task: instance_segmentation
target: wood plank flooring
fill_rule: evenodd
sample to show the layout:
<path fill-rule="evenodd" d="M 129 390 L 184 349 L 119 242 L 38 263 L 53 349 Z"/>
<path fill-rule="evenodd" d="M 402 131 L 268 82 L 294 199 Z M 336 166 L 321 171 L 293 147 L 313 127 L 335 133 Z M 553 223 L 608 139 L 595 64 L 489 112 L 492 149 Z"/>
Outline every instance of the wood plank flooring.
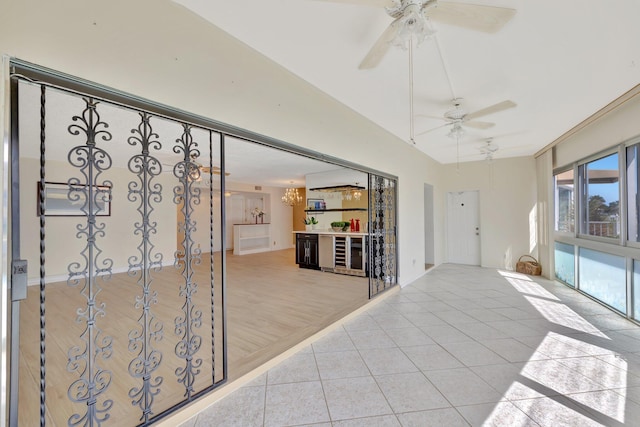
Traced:
<path fill-rule="evenodd" d="M 368 279 L 297 268 L 293 249 L 240 256 L 227 252 L 226 276 L 228 364 L 230 381 L 250 371 L 366 303 L 368 299 Z M 114 275 L 109 281 L 98 280 L 103 289 L 98 296 L 98 303 L 104 303 L 106 315 L 97 317 L 97 325 L 103 332 L 101 338 L 111 337 L 111 357 L 103 358 L 104 353 L 96 353 L 98 365 L 111 372 L 111 382 L 105 396 L 114 400 L 107 425 L 134 425 L 140 422 L 140 410 L 134 407 L 129 391 L 141 385 L 141 380 L 129 374 L 130 364 L 140 350 L 130 344 L 129 335 L 140 329 L 138 322 L 143 310 L 135 305 L 141 289 L 137 282 L 138 278 L 123 273 Z M 71 347 L 78 346 L 81 353 L 84 344 L 80 337 L 86 324 L 76 321 L 77 309 L 86 306 L 86 301 L 79 288 L 62 283 L 46 285 L 46 325 L 47 426 L 63 426 L 74 413 L 83 413 L 83 404 L 71 403 L 66 391 L 79 374 L 66 370 Z M 162 340 L 151 340 L 151 345 L 162 353 L 162 362 L 151 378 L 162 377 L 161 392 L 153 398 L 156 413 L 184 399 L 185 386 L 177 381 L 176 371 L 185 366 L 184 360 L 175 355 L 181 337 L 176 332 L 175 319 L 181 316 L 184 297 L 180 295 L 180 275 L 174 267 L 166 267 L 153 275 L 152 289 L 157 292 L 157 304 L 152 305 L 151 312 L 162 326 Z M 203 254 L 203 262 L 197 266 L 193 276 L 199 287 L 194 297 L 195 308 L 190 312 L 195 316 L 202 314 L 194 329 L 198 335 L 200 349 L 193 361 L 199 365 L 193 386 L 195 393 L 210 384 L 214 375 L 216 380 L 222 379 L 222 311 L 220 305 L 222 270 L 220 264 L 220 254 L 214 254 L 215 334 L 211 334 L 212 315 L 210 307 L 211 289 L 209 285 L 211 272 L 208 254 Z M 20 425 L 37 425 L 39 418 L 39 287 L 30 287 L 27 300 L 21 304 Z M 212 339 L 216 344 L 215 361 L 211 356 Z"/>

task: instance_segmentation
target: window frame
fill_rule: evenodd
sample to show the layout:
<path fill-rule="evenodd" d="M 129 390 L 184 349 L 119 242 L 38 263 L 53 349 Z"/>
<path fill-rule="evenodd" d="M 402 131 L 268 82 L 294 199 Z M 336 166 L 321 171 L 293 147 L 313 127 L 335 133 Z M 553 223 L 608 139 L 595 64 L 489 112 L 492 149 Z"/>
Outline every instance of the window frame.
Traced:
<path fill-rule="evenodd" d="M 634 261 L 640 261 L 640 242 L 631 241 L 627 238 L 629 234 L 628 225 L 628 191 L 627 148 L 638 145 L 638 157 L 637 172 L 640 177 L 640 135 L 637 136 L 567 165 L 553 169 L 552 174 L 553 184 L 554 222 L 552 231 L 553 241 L 574 246 L 574 266 L 575 282 L 574 287 L 556 278 L 554 270 L 553 280 L 566 286 L 605 306 L 634 323 L 640 324 L 640 306 L 635 306 L 635 295 L 640 292 L 640 283 L 634 283 Z M 584 229 L 585 209 L 588 209 L 586 177 L 584 173 L 588 164 L 613 154 L 618 154 L 618 165 L 619 175 L 618 186 L 620 225 L 620 237 L 614 239 L 605 237 L 595 236 L 583 233 Z M 593 296 L 581 289 L 581 281 L 580 252 L 581 248 L 625 258 L 626 278 L 626 314 L 604 301 Z M 557 220 L 557 192 L 556 175 L 571 170 L 572 168 L 574 172 L 574 211 L 575 221 L 574 232 L 564 232 L 556 230 Z M 638 185 L 637 196 L 640 197 L 640 185 Z"/>
<path fill-rule="evenodd" d="M 624 184 L 624 199 L 625 203 L 624 208 L 624 215 L 625 227 L 624 240 L 625 246 L 633 247 L 640 249 L 640 241 L 632 241 L 628 239 L 628 232 L 629 234 L 628 225 L 629 221 L 628 214 L 628 183 L 627 156 L 627 149 L 634 146 L 638 146 L 639 152 L 640 154 L 640 135 L 631 139 L 624 144 L 622 148 L 624 152 L 624 161 L 622 167 L 624 171 L 624 176 L 625 180 Z M 639 153 L 638 162 L 638 174 L 640 177 L 640 155 Z M 640 185 L 637 192 L 640 196 Z M 639 255 L 638 259 L 640 259 Z"/>
<path fill-rule="evenodd" d="M 577 238 L 610 244 L 618 246 L 624 246 L 627 232 L 626 227 L 626 222 L 623 218 L 626 214 L 626 203 L 623 199 L 622 194 L 625 181 L 624 176 L 626 173 L 626 149 L 624 144 L 620 144 L 615 147 L 604 150 L 575 163 L 575 167 L 578 171 L 574 175 L 577 197 L 575 202 L 576 216 L 576 225 L 575 229 Z M 620 224 L 621 231 L 619 238 L 613 238 L 597 236 L 592 235 L 585 231 L 585 220 L 587 219 L 588 203 L 588 180 L 585 174 L 588 164 L 615 154 L 618 154 L 618 171 L 621 171 L 622 164 L 625 164 L 624 172 L 619 174 L 618 189 L 618 193 Z M 625 212 L 624 216 L 621 212 Z"/>
<path fill-rule="evenodd" d="M 555 235 L 577 237 L 577 222 L 578 218 L 577 209 L 577 200 L 576 202 L 577 190 L 576 180 L 577 174 L 577 165 L 575 164 L 569 167 L 559 168 L 554 170 L 553 173 L 554 184 L 553 185 L 554 209 L 553 230 Z M 559 199 L 558 196 L 557 175 L 573 170 L 573 186 L 573 215 L 574 219 L 573 224 L 573 231 L 562 231 L 557 229 L 558 219 L 559 214 L 558 207 L 559 209 L 558 203 Z"/>

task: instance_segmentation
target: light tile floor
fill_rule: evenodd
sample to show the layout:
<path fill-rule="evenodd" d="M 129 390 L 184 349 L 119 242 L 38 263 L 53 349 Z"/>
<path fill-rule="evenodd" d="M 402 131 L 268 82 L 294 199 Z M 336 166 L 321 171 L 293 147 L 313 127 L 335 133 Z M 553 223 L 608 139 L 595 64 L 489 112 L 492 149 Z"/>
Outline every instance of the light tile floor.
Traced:
<path fill-rule="evenodd" d="M 605 426 L 640 425 L 640 328 L 597 303 L 560 284 L 511 272 L 464 266 L 442 265 L 283 362 L 252 382 L 187 421 L 183 426 L 312 426 L 320 427 L 393 426 Z"/>

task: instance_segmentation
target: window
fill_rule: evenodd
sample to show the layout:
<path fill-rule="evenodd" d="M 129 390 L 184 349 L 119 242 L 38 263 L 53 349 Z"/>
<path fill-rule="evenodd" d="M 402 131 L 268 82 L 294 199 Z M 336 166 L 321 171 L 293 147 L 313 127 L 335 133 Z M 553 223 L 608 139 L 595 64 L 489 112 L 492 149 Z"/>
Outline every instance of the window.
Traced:
<path fill-rule="evenodd" d="M 575 229 L 575 216 L 574 193 L 574 172 L 572 168 L 571 170 L 559 173 L 554 176 L 555 190 L 555 230 L 561 232 L 567 232 L 574 233 Z"/>
<path fill-rule="evenodd" d="M 557 279 L 572 287 L 575 287 L 575 257 L 574 246 L 565 243 L 555 242 L 555 274 Z"/>
<path fill-rule="evenodd" d="M 580 175 L 584 188 L 584 195 L 581 201 L 582 223 L 581 234 L 610 238 L 620 238 L 620 220 L 619 203 L 620 195 L 618 153 L 610 155 L 579 166 Z"/>
<path fill-rule="evenodd" d="M 622 312 L 626 314 L 626 258 L 584 248 L 579 248 L 579 286 L 581 290 Z"/>

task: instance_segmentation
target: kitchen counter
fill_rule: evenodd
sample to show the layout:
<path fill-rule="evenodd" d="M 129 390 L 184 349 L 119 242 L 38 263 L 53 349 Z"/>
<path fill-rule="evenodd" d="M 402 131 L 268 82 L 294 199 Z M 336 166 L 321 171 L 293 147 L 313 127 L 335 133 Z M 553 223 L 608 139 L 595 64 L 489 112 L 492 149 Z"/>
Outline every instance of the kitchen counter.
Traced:
<path fill-rule="evenodd" d="M 359 237 L 369 235 L 365 232 L 352 232 L 348 231 L 344 232 L 336 232 L 332 230 L 321 230 L 299 231 L 293 231 L 294 234 L 311 234 L 328 235 L 351 236 L 359 236 Z"/>

